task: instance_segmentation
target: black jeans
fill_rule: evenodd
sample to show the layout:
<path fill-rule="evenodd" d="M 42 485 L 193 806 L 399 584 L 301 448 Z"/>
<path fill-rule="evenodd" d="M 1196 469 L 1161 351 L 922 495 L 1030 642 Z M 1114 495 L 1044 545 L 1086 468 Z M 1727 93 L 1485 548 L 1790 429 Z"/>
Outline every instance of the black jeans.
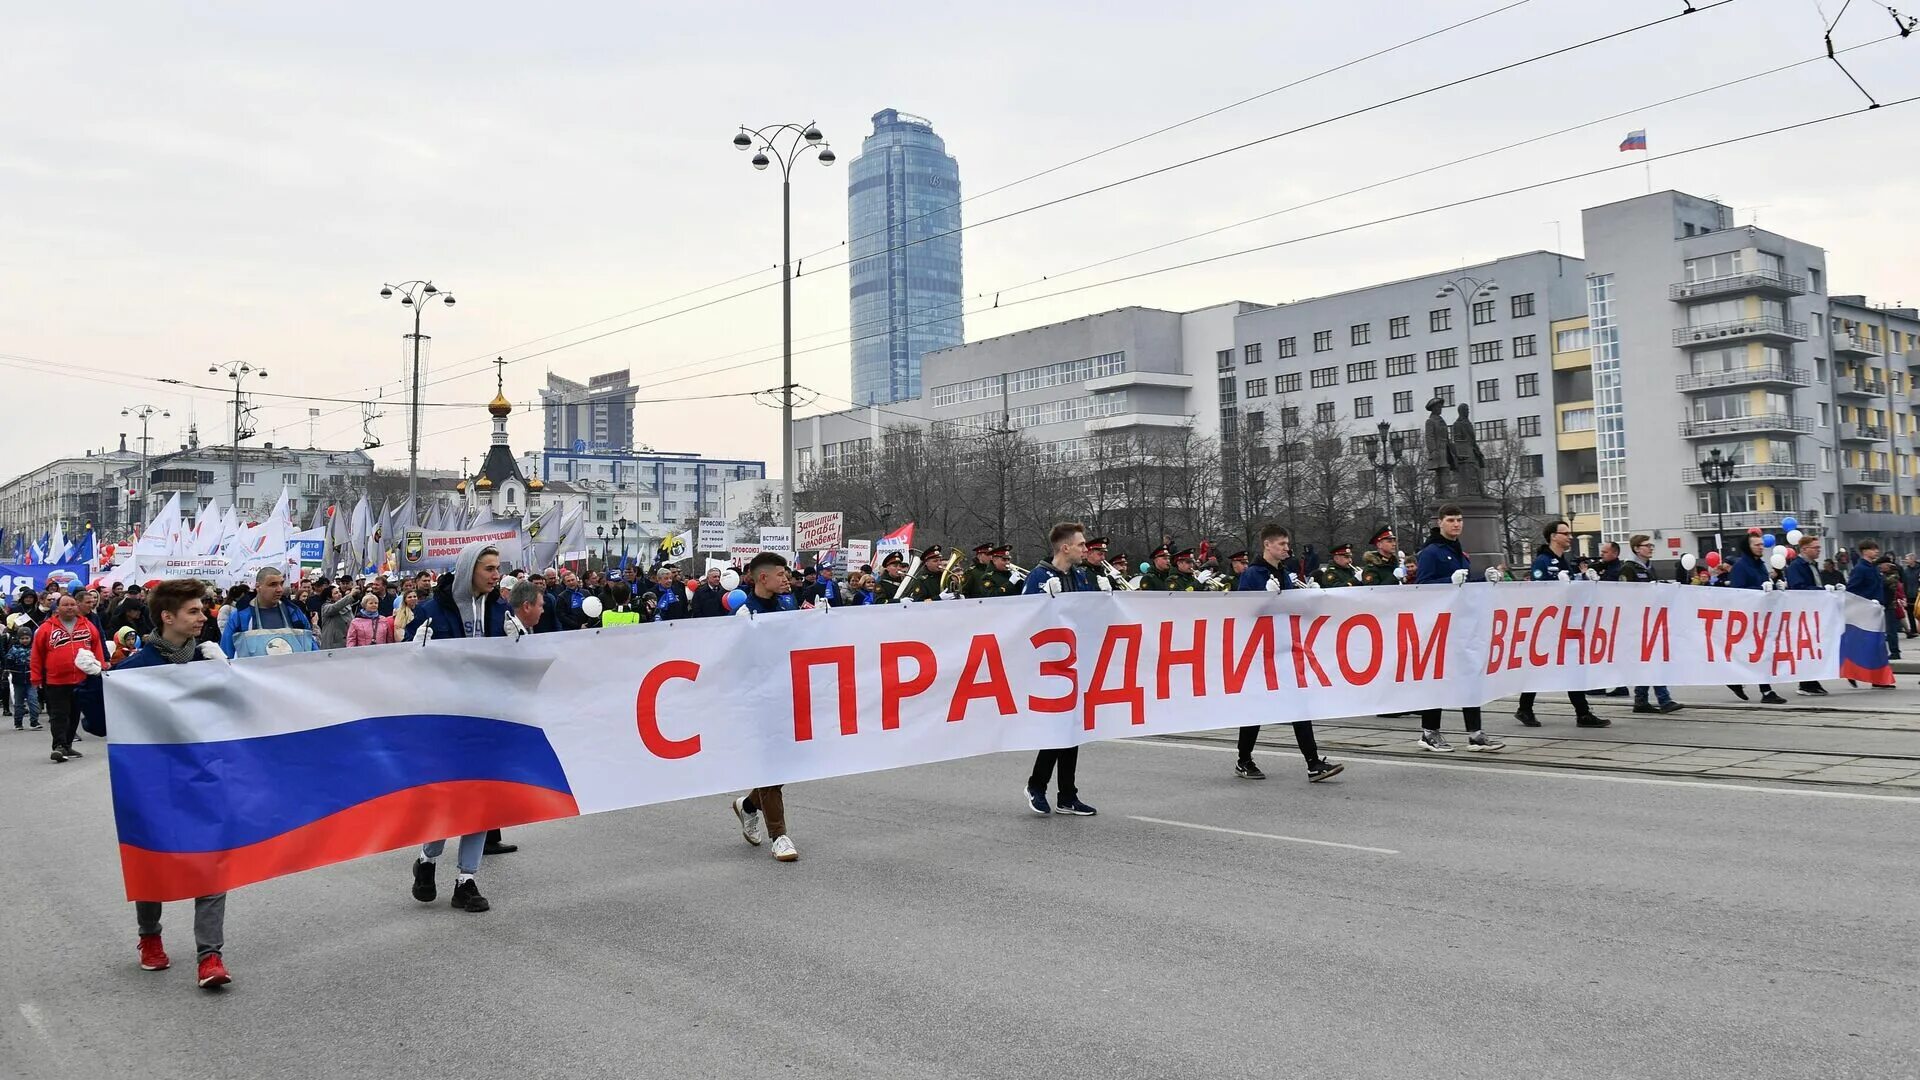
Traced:
<path fill-rule="evenodd" d="M 1051 779 L 1057 770 L 1057 790 L 1060 798 L 1071 798 L 1077 796 L 1076 777 L 1078 746 L 1069 748 L 1040 750 L 1037 754 L 1033 771 L 1028 782 L 1029 791 L 1045 792 Z"/>
<path fill-rule="evenodd" d="M 1585 715 L 1591 711 L 1587 700 L 1586 693 L 1582 691 L 1568 691 L 1566 695 L 1575 708 L 1577 715 Z M 1522 713 L 1531 713 L 1537 695 L 1533 692 L 1523 692 L 1520 696 L 1518 710 Z"/>
<path fill-rule="evenodd" d="M 1300 751 L 1308 764 L 1312 765 L 1318 760 L 1317 743 L 1311 721 L 1300 721 L 1291 724 Z M 1238 760 L 1242 762 L 1251 761 L 1251 757 L 1261 726 L 1242 726 L 1238 733 Z"/>
<path fill-rule="evenodd" d="M 1481 731 L 1481 710 L 1477 707 L 1462 708 L 1465 729 L 1469 734 Z M 1437 732 L 1440 728 L 1442 709 L 1428 709 L 1420 712 L 1423 730 Z"/>
<path fill-rule="evenodd" d="M 48 685 L 41 689 L 43 705 L 47 714 L 52 749 L 63 750 L 70 747 L 77 727 L 78 715 L 76 699 L 78 687 Z"/>

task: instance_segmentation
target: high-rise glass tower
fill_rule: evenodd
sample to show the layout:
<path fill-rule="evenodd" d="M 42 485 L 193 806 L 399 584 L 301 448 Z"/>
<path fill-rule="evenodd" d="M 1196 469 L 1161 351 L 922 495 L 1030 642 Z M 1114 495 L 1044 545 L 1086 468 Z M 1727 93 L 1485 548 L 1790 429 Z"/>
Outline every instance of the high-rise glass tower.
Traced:
<path fill-rule="evenodd" d="M 921 392 L 921 354 L 963 343 L 960 187 L 957 163 L 926 119 L 886 108 L 873 116 L 874 130 L 850 165 L 848 211 L 851 254 L 852 397 L 858 404 L 883 404 L 915 397 Z"/>

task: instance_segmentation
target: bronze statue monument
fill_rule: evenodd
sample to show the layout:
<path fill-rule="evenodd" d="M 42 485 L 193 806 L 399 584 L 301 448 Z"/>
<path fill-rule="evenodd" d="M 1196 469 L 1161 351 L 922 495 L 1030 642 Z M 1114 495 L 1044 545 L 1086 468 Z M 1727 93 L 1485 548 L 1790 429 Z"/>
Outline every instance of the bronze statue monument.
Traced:
<path fill-rule="evenodd" d="M 1426 469 L 1432 474 L 1435 496 L 1448 496 L 1454 494 L 1453 482 L 1458 460 L 1450 439 L 1448 426 L 1441 413 L 1445 403 L 1437 396 L 1427 401 L 1426 408 L 1429 414 L 1423 429 L 1423 443 Z"/>
<path fill-rule="evenodd" d="M 1476 432 L 1469 418 L 1469 406 L 1462 404 L 1457 407 L 1457 418 L 1451 428 L 1452 452 L 1455 464 L 1455 494 L 1463 496 L 1484 496 L 1484 475 L 1485 457 L 1478 443 Z"/>

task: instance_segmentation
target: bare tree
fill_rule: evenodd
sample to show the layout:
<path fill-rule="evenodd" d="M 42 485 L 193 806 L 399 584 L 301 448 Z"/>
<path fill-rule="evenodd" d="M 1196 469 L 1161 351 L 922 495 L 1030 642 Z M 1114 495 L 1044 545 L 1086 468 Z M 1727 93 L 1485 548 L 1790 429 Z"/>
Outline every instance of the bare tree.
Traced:
<path fill-rule="evenodd" d="M 1503 437 L 1485 446 L 1484 489 L 1487 497 L 1498 504 L 1502 545 L 1510 563 L 1516 559 L 1524 562 L 1533 540 L 1543 523 L 1542 514 L 1532 509 L 1540 505 L 1542 482 L 1524 439 Z"/>

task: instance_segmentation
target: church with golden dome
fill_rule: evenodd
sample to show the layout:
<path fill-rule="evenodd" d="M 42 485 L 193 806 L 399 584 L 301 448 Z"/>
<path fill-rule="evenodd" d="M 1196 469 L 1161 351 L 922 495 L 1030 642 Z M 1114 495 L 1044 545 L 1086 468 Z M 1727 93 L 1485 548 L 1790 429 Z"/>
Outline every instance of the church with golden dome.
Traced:
<path fill-rule="evenodd" d="M 488 405 L 493 427 L 490 444 L 477 473 L 454 484 L 454 491 L 463 501 L 470 517 L 501 519 L 528 517 L 536 510 L 546 485 L 537 477 L 528 478 L 522 471 L 509 445 L 506 423 L 514 408 L 504 394 L 503 374 L 496 372 L 496 396 Z"/>

